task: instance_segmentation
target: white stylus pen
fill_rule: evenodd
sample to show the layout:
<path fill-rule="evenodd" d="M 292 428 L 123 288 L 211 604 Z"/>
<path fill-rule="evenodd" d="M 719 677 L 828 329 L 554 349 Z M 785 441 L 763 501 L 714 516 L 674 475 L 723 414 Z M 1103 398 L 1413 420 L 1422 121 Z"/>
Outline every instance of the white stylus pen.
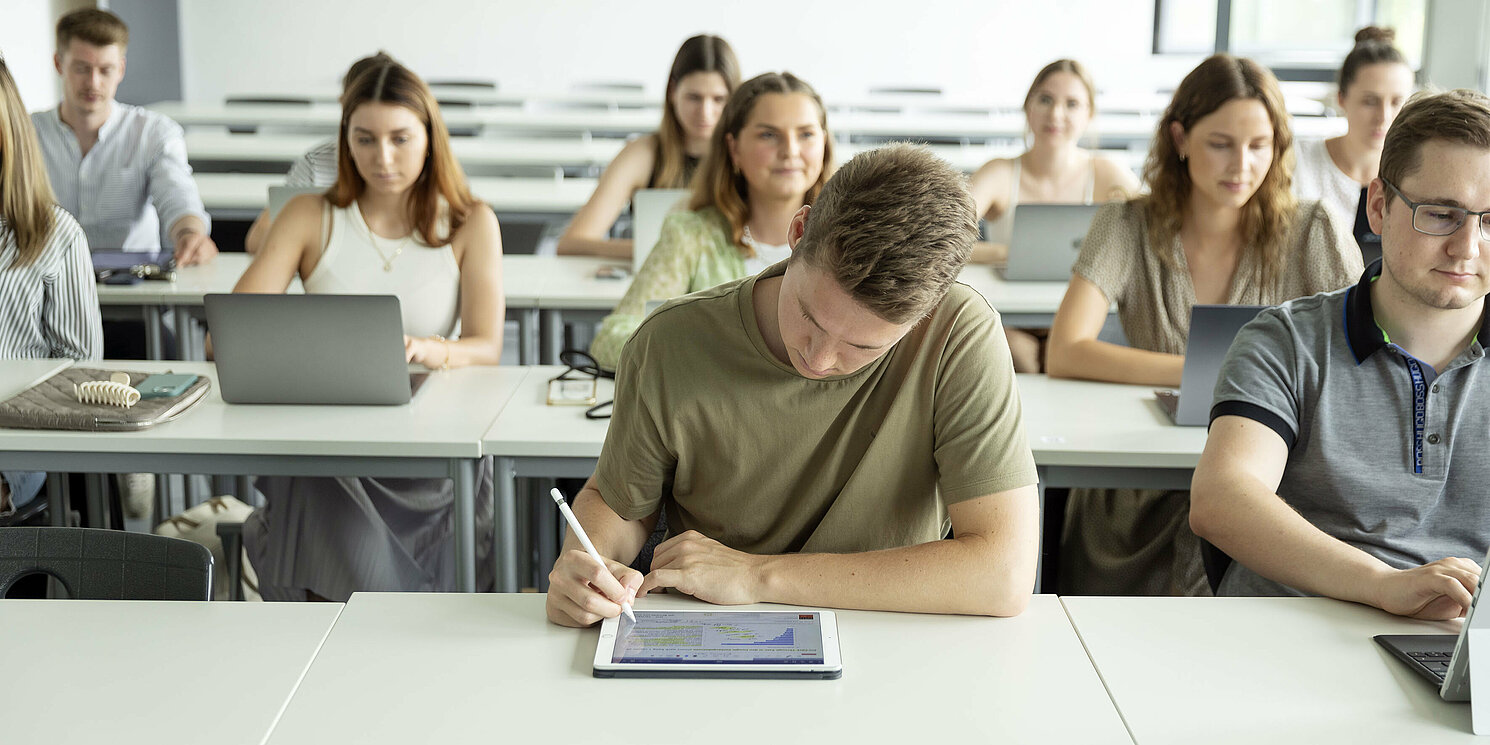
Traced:
<path fill-rule="evenodd" d="M 569 506 L 564 496 L 557 488 L 553 488 L 550 493 L 569 526 L 590 556 L 605 570 L 609 571 L 608 566 L 594 546 Z M 631 604 L 623 601 L 622 606 L 623 614 L 634 623 L 636 619 Z"/>

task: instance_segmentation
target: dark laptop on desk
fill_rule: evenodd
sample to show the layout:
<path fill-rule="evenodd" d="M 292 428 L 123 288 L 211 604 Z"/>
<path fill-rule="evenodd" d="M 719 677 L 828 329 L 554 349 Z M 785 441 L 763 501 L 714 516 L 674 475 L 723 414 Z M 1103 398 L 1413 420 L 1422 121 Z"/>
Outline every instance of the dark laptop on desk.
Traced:
<path fill-rule="evenodd" d="M 217 368 L 219 387 L 224 401 L 237 404 L 339 404 L 388 405 L 408 403 L 428 373 L 409 373 L 405 355 L 399 299 L 391 295 L 275 294 L 207 294 L 204 299 Z"/>
<path fill-rule="evenodd" d="M 1459 634 L 1399 635 L 1376 635 L 1374 640 L 1425 679 L 1439 687 L 1439 695 L 1446 701 L 1470 701 L 1471 685 L 1469 662 L 1468 635 L 1475 609 L 1481 596 L 1490 559 L 1488 554 L 1481 566 L 1481 573 Z"/>
<path fill-rule="evenodd" d="M 1093 217 L 1101 205 L 1065 204 L 1020 204 L 1015 207 L 1007 263 L 1004 273 L 1005 279 L 1012 281 L 1068 281 Z"/>
<path fill-rule="evenodd" d="M 1193 305 L 1179 394 L 1170 389 L 1154 391 L 1159 403 L 1175 424 L 1183 426 L 1205 426 L 1209 424 L 1209 415 L 1221 366 L 1236 334 L 1266 306 L 1250 305 Z"/>

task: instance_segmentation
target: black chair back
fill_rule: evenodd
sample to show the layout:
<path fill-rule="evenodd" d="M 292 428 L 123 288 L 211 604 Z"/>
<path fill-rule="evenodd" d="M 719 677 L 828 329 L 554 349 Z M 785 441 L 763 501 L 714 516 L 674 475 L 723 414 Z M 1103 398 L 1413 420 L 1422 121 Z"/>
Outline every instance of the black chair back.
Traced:
<path fill-rule="evenodd" d="M 18 579 L 40 573 L 57 579 L 72 599 L 187 600 L 211 600 L 213 560 L 206 546 L 175 538 L 88 528 L 52 527 L 0 527 L 0 598 L 4 598 Z"/>

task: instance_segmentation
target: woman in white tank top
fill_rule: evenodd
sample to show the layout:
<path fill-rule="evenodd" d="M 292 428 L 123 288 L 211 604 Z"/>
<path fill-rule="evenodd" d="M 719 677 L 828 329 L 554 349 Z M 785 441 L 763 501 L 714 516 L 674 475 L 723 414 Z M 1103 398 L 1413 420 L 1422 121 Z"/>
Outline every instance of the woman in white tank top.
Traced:
<path fill-rule="evenodd" d="M 263 248 L 235 288 L 235 292 L 284 292 L 297 275 L 308 293 L 395 294 L 401 302 L 407 360 L 436 371 L 472 364 L 497 365 L 502 351 L 503 308 L 500 231 L 493 210 L 471 197 L 464 174 L 451 154 L 448 135 L 430 90 L 415 74 L 391 60 L 360 73 L 346 90 L 339 136 L 337 182 L 323 195 L 305 195 L 292 200 L 273 224 Z M 245 524 L 245 542 L 265 599 L 345 598 L 357 590 L 455 590 L 449 547 L 453 495 L 448 479 L 278 478 L 258 481 L 268 503 Z M 478 495 L 478 526 L 492 517 L 488 474 L 484 474 Z M 478 582 L 489 586 L 490 544 L 478 546 Z"/>
<path fill-rule="evenodd" d="M 1007 259 L 1015 206 L 1019 203 L 1092 203 L 1099 198 L 1103 200 L 1124 199 L 1138 192 L 1139 181 L 1125 165 L 1077 146 L 1095 112 L 1095 87 L 1084 67 L 1074 60 L 1062 59 L 1045 66 L 1036 76 L 1023 103 L 1031 138 L 1030 147 L 1017 157 L 990 160 L 975 172 L 969 183 L 980 216 L 989 222 L 985 241 L 975 245 L 971 261 L 978 263 L 1003 264 Z M 1041 372 L 1043 330 L 1006 329 L 1017 372 Z"/>

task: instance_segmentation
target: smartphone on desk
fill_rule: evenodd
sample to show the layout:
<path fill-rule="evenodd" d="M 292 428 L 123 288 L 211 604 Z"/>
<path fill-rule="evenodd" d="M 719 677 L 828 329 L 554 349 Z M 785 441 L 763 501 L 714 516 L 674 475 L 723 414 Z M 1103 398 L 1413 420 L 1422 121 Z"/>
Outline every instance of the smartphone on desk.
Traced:
<path fill-rule="evenodd" d="M 560 405 L 593 406 L 598 400 L 598 379 L 592 378 L 558 379 L 550 380 L 547 399 L 547 405 Z"/>

